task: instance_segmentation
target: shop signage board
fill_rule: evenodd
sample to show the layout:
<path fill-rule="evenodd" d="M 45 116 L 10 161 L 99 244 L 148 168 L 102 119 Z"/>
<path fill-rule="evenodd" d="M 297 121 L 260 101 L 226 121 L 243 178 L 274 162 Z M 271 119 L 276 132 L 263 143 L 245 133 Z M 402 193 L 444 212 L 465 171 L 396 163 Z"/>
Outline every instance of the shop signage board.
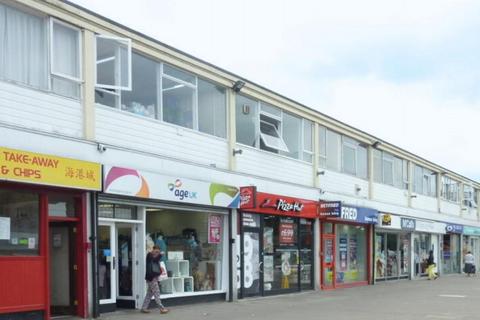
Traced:
<path fill-rule="evenodd" d="M 319 213 L 320 217 L 336 217 L 340 216 L 341 206 L 341 202 L 339 201 L 331 201 L 327 202 L 320 202 L 319 205 Z"/>
<path fill-rule="evenodd" d="M 238 208 L 240 203 L 240 197 L 239 188 L 233 186 L 222 184 L 159 174 L 151 172 L 119 167 L 104 166 L 104 193 L 161 200 L 176 202 L 232 208 Z"/>
<path fill-rule="evenodd" d="M 317 218 L 318 203 L 317 201 L 301 199 L 290 197 L 260 192 L 255 192 L 253 194 L 255 198 L 254 202 L 255 206 L 252 208 L 252 199 L 240 201 L 240 209 L 259 213 L 279 215 L 296 217 L 311 218 Z M 242 186 L 240 193 L 245 192 Z M 248 196 L 252 196 L 250 192 Z M 251 188 L 250 186 L 245 188 Z"/>
<path fill-rule="evenodd" d="M 463 227 L 462 225 L 454 224 L 447 224 L 445 229 L 447 233 L 463 234 Z"/>
<path fill-rule="evenodd" d="M 340 202 L 326 202 L 327 206 L 322 207 L 322 203 L 326 203 L 322 201 L 319 205 L 320 208 L 319 211 L 320 218 L 332 218 L 336 220 L 342 220 L 355 222 L 365 224 L 378 224 L 378 211 L 374 209 L 368 208 L 345 205 Z"/>
<path fill-rule="evenodd" d="M 87 190 L 100 191 L 102 182 L 101 173 L 101 165 L 96 163 L 66 158 L 43 154 L 5 148 L 0 148 L 0 180 L 30 183 L 44 185 L 73 188 Z"/>
<path fill-rule="evenodd" d="M 401 220 L 401 228 L 402 230 L 411 231 L 415 231 L 416 227 L 416 220 L 411 218 L 402 217 Z"/>
<path fill-rule="evenodd" d="M 465 235 L 480 236 L 480 228 L 478 227 L 464 226 L 463 229 L 463 234 Z"/>
<path fill-rule="evenodd" d="M 421 232 L 433 233 L 444 234 L 446 233 L 446 224 L 441 222 L 437 222 L 425 220 L 422 220 L 416 219 L 416 231 Z"/>

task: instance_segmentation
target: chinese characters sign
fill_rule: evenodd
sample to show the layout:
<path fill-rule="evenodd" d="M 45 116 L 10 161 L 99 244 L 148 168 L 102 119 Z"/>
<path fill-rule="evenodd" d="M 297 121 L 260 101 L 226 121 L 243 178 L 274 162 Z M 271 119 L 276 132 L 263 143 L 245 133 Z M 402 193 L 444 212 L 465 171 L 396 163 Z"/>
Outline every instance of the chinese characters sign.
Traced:
<path fill-rule="evenodd" d="M 75 188 L 89 190 L 101 190 L 101 165 L 96 163 L 89 162 L 65 158 L 10 149 L 4 148 L 0 148 L 0 180 L 14 181 L 57 186 Z"/>

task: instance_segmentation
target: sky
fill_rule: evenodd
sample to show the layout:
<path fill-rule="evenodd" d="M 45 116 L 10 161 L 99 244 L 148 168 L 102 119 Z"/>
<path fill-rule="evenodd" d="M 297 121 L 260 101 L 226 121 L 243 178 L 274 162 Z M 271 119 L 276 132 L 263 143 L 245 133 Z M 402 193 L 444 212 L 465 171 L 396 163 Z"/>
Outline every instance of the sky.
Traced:
<path fill-rule="evenodd" d="M 327 1 L 323 0 L 245 0 L 241 1 L 221 0 L 138 0 L 134 1 L 104 0 L 72 0 L 78 4 L 165 43 L 218 66 L 398 146 L 476 181 L 480 181 L 480 19 L 480 1 L 472 0 L 348 0 Z"/>

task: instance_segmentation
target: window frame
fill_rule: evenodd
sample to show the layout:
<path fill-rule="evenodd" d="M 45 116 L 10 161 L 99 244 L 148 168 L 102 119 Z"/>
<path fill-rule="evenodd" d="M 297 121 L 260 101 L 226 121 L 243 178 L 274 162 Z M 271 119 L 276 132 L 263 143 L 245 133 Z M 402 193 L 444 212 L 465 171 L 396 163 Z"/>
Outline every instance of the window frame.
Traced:
<path fill-rule="evenodd" d="M 115 36 L 100 34 L 95 34 L 94 49 L 94 54 L 95 60 L 94 75 L 95 83 L 94 85 L 95 89 L 101 88 L 105 89 L 124 91 L 132 91 L 132 41 L 130 38 L 126 38 Z M 113 85 L 99 84 L 98 81 L 98 71 L 97 71 L 99 63 L 103 63 L 113 59 L 111 58 L 103 59 L 99 62 L 97 54 L 98 40 L 99 38 L 121 42 L 126 42 L 128 50 L 127 50 L 128 72 L 129 70 L 128 79 L 128 86 L 117 85 Z M 120 68 L 115 63 L 115 69 Z M 114 56 L 113 60 L 115 60 Z"/>
<path fill-rule="evenodd" d="M 442 177 L 442 188 L 441 197 L 443 200 L 458 204 L 460 203 L 460 182 L 451 178 L 451 177 L 444 175 Z M 451 190 L 454 189 L 456 190 Z"/>
<path fill-rule="evenodd" d="M 83 52 L 82 47 L 83 43 L 82 36 L 82 32 L 81 28 L 72 25 L 68 23 L 53 17 L 49 17 L 49 54 L 49 70 L 50 75 L 74 82 L 78 84 L 83 84 Z M 57 24 L 70 29 L 76 31 L 78 35 L 78 55 L 79 59 L 78 63 L 79 73 L 79 77 L 77 78 L 61 73 L 54 71 L 55 54 L 54 45 L 54 25 Z"/>

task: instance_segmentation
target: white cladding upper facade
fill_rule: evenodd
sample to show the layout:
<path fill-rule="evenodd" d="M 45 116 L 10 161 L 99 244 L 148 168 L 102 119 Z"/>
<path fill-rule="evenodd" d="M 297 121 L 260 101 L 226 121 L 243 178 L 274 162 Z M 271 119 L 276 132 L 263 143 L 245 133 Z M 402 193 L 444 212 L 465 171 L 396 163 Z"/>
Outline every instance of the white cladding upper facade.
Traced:
<path fill-rule="evenodd" d="M 38 49 L 41 54 L 22 57 L 23 61 L 42 60 L 45 83 L 34 82 L 29 77 L 17 78 L 10 76 L 0 65 L 0 146 L 152 171 L 171 175 L 238 185 L 256 185 L 260 191 L 316 200 L 338 200 L 354 205 L 376 208 L 382 212 L 465 225 L 479 226 L 480 208 L 475 204 L 479 197 L 480 184 L 398 148 L 370 135 L 249 82 L 237 94 L 231 87 L 240 78 L 70 4 L 54 0 L 43 1 L 19 0 L 15 1 L 0 1 L 0 22 L 13 36 L 21 25 L 7 24 L 4 17 L 21 12 L 34 16 L 45 29 L 41 35 L 48 45 Z M 129 79 L 113 80 L 101 73 L 111 68 L 115 78 L 123 67 L 122 62 L 126 60 L 129 42 L 131 40 L 133 69 Z M 96 34 L 119 38 L 114 56 L 105 58 L 99 55 L 108 53 L 108 44 L 100 49 Z M 60 62 L 53 57 L 58 51 L 71 54 Z M 0 54 L 8 58 L 12 53 L 5 50 Z M 119 86 L 130 86 L 132 90 L 122 90 Z M 108 87 L 107 81 L 113 81 L 113 88 Z M 68 65 L 69 61 L 76 61 L 74 66 Z M 98 144 L 106 148 L 99 151 Z M 0 37 L 0 42 L 10 40 Z"/>

